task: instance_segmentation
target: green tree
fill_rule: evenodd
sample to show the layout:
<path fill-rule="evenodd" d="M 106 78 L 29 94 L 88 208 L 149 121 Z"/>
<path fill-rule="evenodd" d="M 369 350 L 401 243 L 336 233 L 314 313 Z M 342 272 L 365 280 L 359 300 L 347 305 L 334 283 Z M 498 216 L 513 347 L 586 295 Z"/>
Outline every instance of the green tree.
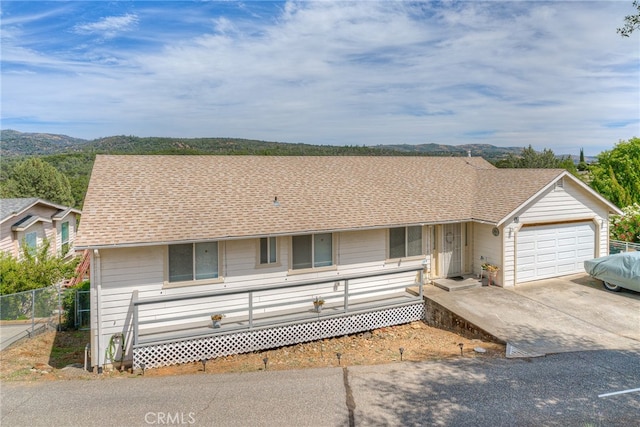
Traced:
<path fill-rule="evenodd" d="M 640 2 L 637 0 L 632 1 L 632 6 L 637 9 L 637 13 L 632 15 L 628 15 L 624 18 L 625 24 L 622 28 L 617 28 L 617 33 L 624 37 L 629 37 L 635 30 L 640 29 Z"/>
<path fill-rule="evenodd" d="M 4 252 L 0 252 L 0 295 L 4 295 L 46 287 L 54 284 L 58 282 L 62 279 L 73 275 L 78 259 L 66 260 L 60 256 L 51 256 L 49 250 L 50 244 L 47 240 L 34 251 L 24 245 L 24 249 L 20 260 Z"/>
<path fill-rule="evenodd" d="M 30 158 L 18 164 L 14 167 L 9 178 L 4 184 L 2 190 L 2 196 L 8 198 L 35 197 L 42 198 L 57 203 L 68 206 L 74 206 L 74 202 L 69 181 L 65 175 L 59 172 L 56 168 L 49 164 L 38 158 Z"/>
<path fill-rule="evenodd" d="M 527 148 L 523 149 L 522 153 L 518 156 L 510 153 L 506 158 L 496 163 L 496 166 L 500 168 L 562 168 L 567 170 L 572 174 L 577 175 L 577 170 L 571 158 L 569 157 L 558 158 L 551 149 L 544 149 L 542 153 L 536 152 L 530 144 Z"/>
<path fill-rule="evenodd" d="M 583 147 L 580 150 L 579 163 L 577 167 L 577 170 L 582 171 L 586 171 L 588 168 L 588 166 L 585 160 Z"/>
<path fill-rule="evenodd" d="M 636 203 L 640 203 L 640 138 L 635 137 L 627 141 L 620 141 L 612 150 L 603 152 L 598 155 L 598 162 L 589 167 L 593 177 L 590 186 L 613 203 L 620 207 L 625 207 Z"/>

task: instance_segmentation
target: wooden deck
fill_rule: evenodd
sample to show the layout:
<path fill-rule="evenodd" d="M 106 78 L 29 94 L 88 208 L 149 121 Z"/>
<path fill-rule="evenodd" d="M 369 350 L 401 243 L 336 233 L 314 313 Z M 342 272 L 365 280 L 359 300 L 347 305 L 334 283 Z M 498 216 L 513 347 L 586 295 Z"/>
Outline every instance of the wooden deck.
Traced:
<path fill-rule="evenodd" d="M 292 309 L 273 311 L 268 313 L 254 314 L 251 328 L 248 316 L 236 316 L 224 318 L 221 322 L 221 328 L 213 328 L 211 320 L 196 321 L 168 327 L 140 328 L 137 346 L 141 346 L 194 339 L 200 337 L 208 337 L 275 327 L 279 326 L 340 317 L 410 304 L 414 304 L 420 301 L 416 286 L 412 289 L 407 288 L 406 292 L 400 292 L 350 301 L 347 311 L 342 303 L 325 304 L 320 314 L 311 308 Z"/>

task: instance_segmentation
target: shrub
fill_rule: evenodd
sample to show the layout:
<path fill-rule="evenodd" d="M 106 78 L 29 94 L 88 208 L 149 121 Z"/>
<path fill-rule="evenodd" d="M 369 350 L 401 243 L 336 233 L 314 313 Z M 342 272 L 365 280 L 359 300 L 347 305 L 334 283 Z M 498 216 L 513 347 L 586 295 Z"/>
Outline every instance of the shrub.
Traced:
<path fill-rule="evenodd" d="M 636 243 L 640 243 L 640 204 L 634 203 L 633 205 L 622 208 L 623 215 L 612 215 L 610 218 L 610 235 L 612 239 L 628 242 Z"/>

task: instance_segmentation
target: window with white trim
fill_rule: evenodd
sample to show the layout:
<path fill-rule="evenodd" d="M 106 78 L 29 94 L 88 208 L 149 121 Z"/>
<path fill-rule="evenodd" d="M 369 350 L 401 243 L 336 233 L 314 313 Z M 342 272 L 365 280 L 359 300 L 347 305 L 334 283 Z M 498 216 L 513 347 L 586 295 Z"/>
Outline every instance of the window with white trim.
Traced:
<path fill-rule="evenodd" d="M 324 233 L 322 234 L 314 234 L 295 236 L 292 237 L 292 269 L 302 269 L 332 266 L 333 262 L 332 233 Z"/>
<path fill-rule="evenodd" d="M 423 255 L 422 234 L 422 226 L 410 226 L 408 227 L 399 227 L 389 229 L 389 258 L 401 258 L 415 256 Z"/>
<path fill-rule="evenodd" d="M 277 254 L 276 237 L 268 237 L 266 238 L 260 238 L 260 264 L 272 264 L 277 262 Z"/>
<path fill-rule="evenodd" d="M 168 257 L 169 271 L 169 282 L 179 282 L 218 278 L 219 274 L 218 242 L 205 242 L 201 243 L 196 243 L 169 245 Z"/>
<path fill-rule="evenodd" d="M 69 251 L 70 247 L 69 234 L 69 223 L 68 221 L 61 224 L 61 249 L 62 255 L 66 255 Z"/>
<path fill-rule="evenodd" d="M 37 232 L 28 232 L 30 233 L 26 233 L 24 241 L 25 247 L 29 254 L 34 255 L 36 254 L 37 246 Z"/>

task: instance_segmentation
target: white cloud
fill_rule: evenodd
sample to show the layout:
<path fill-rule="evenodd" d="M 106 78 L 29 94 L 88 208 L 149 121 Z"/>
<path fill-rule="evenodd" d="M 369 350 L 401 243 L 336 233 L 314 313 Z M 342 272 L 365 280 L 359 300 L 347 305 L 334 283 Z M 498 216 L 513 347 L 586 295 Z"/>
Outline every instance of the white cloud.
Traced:
<path fill-rule="evenodd" d="M 553 148 L 556 152 L 573 152 L 583 145 L 588 155 L 639 134 L 638 113 L 638 51 L 631 40 L 619 38 L 615 31 L 626 11 L 615 3 L 531 2 L 482 3 L 334 2 L 289 2 L 274 16 L 255 9 L 249 17 L 233 15 L 202 17 L 208 23 L 197 36 L 179 37 L 175 26 L 170 38 L 154 24 L 149 9 L 140 8 L 135 12 L 73 27 L 80 34 L 108 38 L 127 30 L 139 40 L 158 38 L 164 43 L 160 49 L 140 50 L 106 42 L 73 60 L 16 46 L 12 51 L 26 64 L 38 65 L 38 61 L 57 71 L 54 79 L 3 71 L 4 87 L 3 99 L 3 105 L 10 105 L 8 115 L 38 117 L 44 122 L 86 123 L 86 137 L 120 134 L 189 136 L 228 136 L 295 142 L 348 144 L 427 143 L 459 144 L 470 142 Z M 181 14 L 174 11 L 176 23 L 186 15 L 193 28 L 196 14 L 192 11 Z"/>
<path fill-rule="evenodd" d="M 90 23 L 78 24 L 73 27 L 75 31 L 80 34 L 95 34 L 105 38 L 113 38 L 125 32 L 132 31 L 135 26 L 138 22 L 138 16 L 131 14 L 127 14 L 120 16 L 113 16 L 105 17 L 98 21 Z"/>

